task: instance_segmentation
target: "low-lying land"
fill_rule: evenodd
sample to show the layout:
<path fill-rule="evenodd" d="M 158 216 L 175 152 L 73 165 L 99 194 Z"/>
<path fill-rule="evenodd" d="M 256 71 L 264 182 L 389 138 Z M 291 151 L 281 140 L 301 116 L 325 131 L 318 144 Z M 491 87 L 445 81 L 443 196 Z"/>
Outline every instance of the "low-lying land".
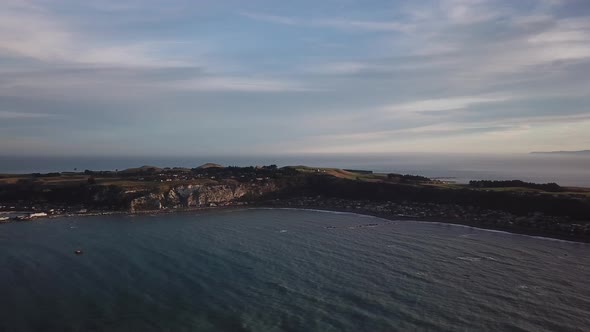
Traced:
<path fill-rule="evenodd" d="M 224 167 L 214 164 L 206 164 L 195 168 L 162 168 L 147 166 L 119 171 L 94 171 L 17 175 L 0 175 L 0 221 L 25 220 L 46 217 L 76 214 L 129 213 L 180 211 L 233 206 L 254 206 L 312 208 L 365 213 L 391 219 L 409 219 L 438 221 L 590 242 L 590 189 L 562 187 L 556 184 L 536 184 L 519 181 L 474 181 L 469 184 L 458 184 L 439 181 L 416 175 L 378 174 L 369 171 L 295 166 L 279 168 L 274 165 L 258 167 Z"/>

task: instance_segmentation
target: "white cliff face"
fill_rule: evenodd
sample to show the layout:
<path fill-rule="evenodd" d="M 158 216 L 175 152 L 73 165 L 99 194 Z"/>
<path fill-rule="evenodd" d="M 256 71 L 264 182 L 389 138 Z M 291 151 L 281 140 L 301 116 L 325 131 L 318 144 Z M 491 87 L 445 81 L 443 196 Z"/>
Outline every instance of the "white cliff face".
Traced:
<path fill-rule="evenodd" d="M 153 194 L 154 193 L 141 197 L 132 200 L 130 204 L 130 209 L 132 212 L 144 210 L 159 210 L 163 208 L 161 201 L 162 201 L 163 195 Z"/>
<path fill-rule="evenodd" d="M 229 184 L 207 185 L 184 185 L 175 187 L 163 194 L 150 194 L 132 200 L 130 205 L 131 211 L 152 210 L 157 210 L 165 208 L 190 208 L 223 205 L 228 204 L 247 195 L 255 197 L 277 190 L 275 183 L 266 183 L 262 184 L 256 183 L 247 183 L 245 184 Z"/>

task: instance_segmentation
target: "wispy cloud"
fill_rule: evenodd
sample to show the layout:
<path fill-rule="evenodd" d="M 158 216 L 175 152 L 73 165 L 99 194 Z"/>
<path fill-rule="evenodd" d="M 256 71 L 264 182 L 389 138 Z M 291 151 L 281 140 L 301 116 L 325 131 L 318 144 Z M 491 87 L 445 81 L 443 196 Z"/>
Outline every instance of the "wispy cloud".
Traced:
<path fill-rule="evenodd" d="M 391 21 L 372 21 L 338 18 L 304 19 L 285 16 L 274 15 L 262 13 L 243 12 L 239 14 L 244 17 L 259 21 L 277 24 L 323 28 L 328 28 L 347 31 L 392 31 L 405 32 L 410 31 L 413 27 L 407 24 Z"/>
<path fill-rule="evenodd" d="M 562 122 L 546 122 L 537 117 L 532 123 L 523 118 L 524 123 L 517 122 L 510 124 L 484 123 L 443 123 L 425 126 L 395 130 L 377 131 L 310 136 L 283 144 L 282 149 L 296 153 L 377 153 L 385 151 L 402 152 L 459 152 L 480 153 L 485 152 L 504 153 L 523 152 L 522 147 L 517 143 L 524 142 L 529 149 L 545 150 L 549 147 L 558 147 L 559 143 L 549 138 L 547 134 L 568 137 L 575 146 L 582 147 L 590 141 L 584 135 L 585 127 L 590 124 L 590 117 L 573 117 Z"/>
<path fill-rule="evenodd" d="M 135 99 L 144 95 L 153 97 L 158 96 L 165 96 L 172 92 L 229 92 L 262 93 L 301 92 L 319 91 L 323 89 L 312 88 L 307 84 L 288 79 L 242 76 L 228 76 L 193 73 L 184 74 L 180 72 L 160 73 L 142 69 L 97 68 L 92 70 L 65 71 L 61 73 L 57 72 L 33 72 L 24 77 L 10 79 L 4 81 L 0 79 L 0 96 L 25 97 L 33 92 L 36 97 L 49 97 L 54 98 L 63 95 L 63 91 L 67 90 L 71 100 L 89 98 L 95 98 L 102 99 L 104 95 L 116 100 Z M 20 76 L 14 73 L 10 76 Z"/>
<path fill-rule="evenodd" d="M 219 76 L 217 77 L 205 77 L 187 80 L 180 80 L 172 82 L 163 83 L 162 86 L 181 90 L 196 91 L 205 91 L 213 92 L 217 91 L 240 92 L 296 92 L 311 91 L 311 89 L 305 87 L 301 84 L 289 81 L 241 77 L 225 77 Z"/>
<path fill-rule="evenodd" d="M 286 25 L 293 25 L 304 24 L 304 22 L 300 20 L 293 18 L 283 16 L 267 14 L 263 13 L 241 12 L 240 14 L 241 16 L 255 20 L 271 23 L 281 24 Z"/>
<path fill-rule="evenodd" d="M 355 30 L 378 31 L 391 31 L 406 32 L 411 30 L 412 26 L 406 24 L 395 22 L 373 21 L 350 20 L 344 19 L 322 19 L 320 20 L 313 20 L 309 23 L 313 26 L 323 27 L 327 27 L 337 29 L 355 31 Z"/>
<path fill-rule="evenodd" d="M 157 56 L 159 50 L 170 43 L 170 41 L 163 42 L 161 46 L 156 42 L 137 41 L 132 43 L 102 43 L 85 34 L 79 32 L 49 11 L 37 7 L 28 2 L 11 2 L 0 6 L 0 56 L 19 57 L 50 63 L 119 66 L 149 66 L 154 67 L 187 65 L 186 63 Z"/>
<path fill-rule="evenodd" d="M 508 99 L 507 97 L 472 97 L 469 96 L 465 97 L 456 97 L 435 99 L 431 99 L 415 101 L 399 104 L 390 105 L 384 108 L 385 111 L 396 113 L 401 112 L 435 112 L 442 111 L 461 110 L 473 105 L 498 102 L 504 101 Z"/>
<path fill-rule="evenodd" d="M 3 120 L 12 119 L 27 119 L 44 118 L 51 117 L 55 116 L 53 114 L 37 113 L 18 112 L 10 111 L 0 111 L 0 119 L 5 119 Z"/>
<path fill-rule="evenodd" d="M 492 1 L 486 0 L 443 0 L 441 3 L 440 8 L 450 22 L 456 24 L 469 24 L 485 22 L 496 19 L 505 15 L 507 15 L 506 10 L 501 7 L 494 7 Z"/>
<path fill-rule="evenodd" d="M 171 47 L 182 48 L 183 41 L 155 39 L 136 40 L 132 42 L 121 42 L 105 41 L 79 31 L 54 13 L 41 6 L 37 6 L 30 2 L 10 1 L 4 5 L 0 5 L 0 57 L 32 61 L 36 64 L 31 68 L 25 64 L 22 68 L 7 67 L 0 69 L 5 78 L 0 78 L 1 96 L 25 96 L 33 91 L 38 96 L 54 96 L 63 95 L 63 91 L 76 92 L 74 98 L 102 93 L 119 99 L 127 94 L 131 99 L 141 93 L 161 94 L 171 90 L 188 91 L 267 92 L 307 91 L 303 84 L 284 79 L 253 78 L 239 73 L 229 76 L 218 70 L 232 67 L 221 65 L 217 60 L 210 61 L 196 56 L 177 58 L 168 51 Z M 118 4 L 109 2 L 98 5 L 99 10 L 126 12 L 139 8 L 134 3 Z M 157 75 L 158 71 L 169 71 L 170 75 Z M 193 73 L 194 68 L 199 68 L 201 72 Z"/>

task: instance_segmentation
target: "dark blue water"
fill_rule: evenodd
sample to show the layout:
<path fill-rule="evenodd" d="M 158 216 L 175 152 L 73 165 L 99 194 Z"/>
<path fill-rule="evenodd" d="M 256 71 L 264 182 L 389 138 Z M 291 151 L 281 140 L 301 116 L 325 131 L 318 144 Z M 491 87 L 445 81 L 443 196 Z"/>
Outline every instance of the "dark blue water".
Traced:
<path fill-rule="evenodd" d="M 195 214 L 69 218 L 0 225 L 0 331 L 366 331 L 419 330 L 453 331 L 470 330 L 586 331 L 590 326 L 590 246 L 441 224 L 410 222 L 393 222 L 356 215 L 287 210 L 245 210 Z M 85 252 L 79 257 L 72 252 L 79 248 Z"/>
<path fill-rule="evenodd" d="M 518 179 L 537 183 L 555 182 L 561 185 L 590 187 L 590 156 L 562 155 L 530 155 L 524 154 L 502 155 L 433 154 L 417 153 L 407 154 L 354 155 L 305 155 L 261 156 L 224 156 L 166 157 L 50 157 L 32 157 L 0 156 L 0 173 L 21 173 L 70 171 L 122 169 L 147 165 L 162 167 L 195 167 L 208 162 L 213 162 L 228 166 L 244 166 L 276 164 L 280 166 L 299 165 L 356 169 L 364 169 L 387 173 L 392 172 L 406 174 L 415 174 L 438 178 L 443 178 L 462 183 L 472 180 L 507 180 Z"/>

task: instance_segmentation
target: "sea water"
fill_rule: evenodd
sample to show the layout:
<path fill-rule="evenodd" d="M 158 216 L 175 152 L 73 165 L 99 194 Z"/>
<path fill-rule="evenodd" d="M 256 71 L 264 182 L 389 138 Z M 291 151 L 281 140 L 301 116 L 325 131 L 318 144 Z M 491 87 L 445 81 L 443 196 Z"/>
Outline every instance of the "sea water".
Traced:
<path fill-rule="evenodd" d="M 73 217 L 0 225 L 0 331 L 365 331 L 420 330 L 451 331 L 474 330 L 587 331 L 590 325 L 590 245 L 488 231 L 444 224 L 386 220 L 351 214 L 269 209 L 169 214 L 164 215 Z M 74 250 L 82 250 L 83 255 L 75 255 Z"/>

